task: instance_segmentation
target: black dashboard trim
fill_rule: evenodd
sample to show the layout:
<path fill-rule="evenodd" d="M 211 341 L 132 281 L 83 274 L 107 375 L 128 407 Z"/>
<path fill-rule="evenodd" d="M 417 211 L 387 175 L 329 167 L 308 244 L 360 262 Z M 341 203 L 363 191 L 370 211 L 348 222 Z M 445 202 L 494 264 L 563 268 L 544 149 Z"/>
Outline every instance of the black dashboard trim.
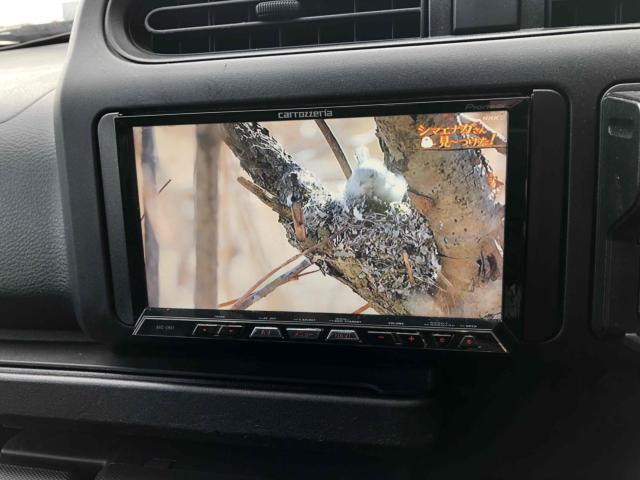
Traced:
<path fill-rule="evenodd" d="M 522 30 L 476 34 L 452 35 L 451 20 L 452 7 L 446 2 L 429 2 L 428 22 L 430 31 L 434 32 L 433 36 L 403 40 L 360 42 L 330 45 L 225 52 L 175 55 L 169 54 L 157 54 L 146 51 L 132 41 L 127 23 L 122 19 L 128 17 L 127 2 L 120 0 L 108 0 L 104 21 L 105 37 L 110 48 L 121 57 L 130 61 L 143 64 L 176 63 L 222 59 L 243 58 L 261 56 L 278 56 L 302 53 L 319 53 L 352 50 L 366 50 L 371 49 L 472 42 L 533 37 L 563 35 L 568 34 L 622 30 L 639 28 L 640 24 L 604 25 L 592 25 L 572 27 L 544 28 L 542 24 L 534 26 L 526 24 Z M 530 14 L 538 9 L 530 5 L 522 5 Z"/>
<path fill-rule="evenodd" d="M 8 394 L 0 396 L 0 418 L 5 424 L 18 425 L 37 417 L 42 424 L 74 419 L 83 423 L 106 426 L 125 425 L 131 431 L 152 431 L 173 435 L 188 431 L 192 437 L 227 439 L 250 435 L 256 438 L 282 439 L 293 434 L 300 440 L 340 444 L 357 442 L 361 444 L 392 447 L 401 445 L 426 446 L 431 444 L 435 430 L 435 423 L 432 415 L 433 401 L 362 395 L 351 396 L 306 392 L 264 391 L 248 388 L 222 388 L 204 381 L 177 384 L 168 378 L 102 374 L 89 375 L 71 371 L 48 371 L 0 367 L 0 389 Z M 336 415 L 337 410 L 352 421 L 348 428 L 326 428 L 326 418 Z M 273 408 L 285 406 L 288 413 L 285 429 L 282 424 L 284 418 L 271 414 Z M 41 398 L 55 398 L 56 402 L 42 402 Z M 308 415 L 312 404 L 315 415 Z"/>

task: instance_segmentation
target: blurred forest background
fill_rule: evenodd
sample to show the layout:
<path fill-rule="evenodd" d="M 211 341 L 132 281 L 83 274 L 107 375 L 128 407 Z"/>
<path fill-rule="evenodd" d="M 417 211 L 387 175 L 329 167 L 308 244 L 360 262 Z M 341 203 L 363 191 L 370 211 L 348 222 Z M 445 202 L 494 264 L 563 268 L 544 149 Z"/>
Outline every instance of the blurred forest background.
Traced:
<path fill-rule="evenodd" d="M 147 268 L 149 306 L 172 308 L 227 308 L 262 276 L 298 252 L 287 240 L 277 215 L 238 182 L 238 177 L 248 178 L 239 161 L 221 140 L 215 125 L 179 125 L 154 127 L 135 127 L 134 132 L 136 164 Z M 353 313 L 367 303 L 348 287 L 335 279 L 324 275 L 312 264 L 299 279 L 285 284 L 251 306 L 249 310 L 342 313 Z M 347 180 L 315 121 L 261 122 L 301 167 L 311 172 L 333 195 L 340 196 Z M 353 167 L 356 147 L 367 146 L 372 157 L 383 159 L 376 135 L 374 118 L 369 118 L 331 119 L 326 121 Z M 495 175 L 503 184 L 506 174 L 506 155 L 488 148 L 483 152 Z M 480 113 L 464 114 L 470 119 L 481 119 L 506 138 L 507 114 L 490 116 Z M 498 193 L 497 201 L 504 205 L 504 186 Z M 361 313 L 376 314 L 372 308 Z"/>

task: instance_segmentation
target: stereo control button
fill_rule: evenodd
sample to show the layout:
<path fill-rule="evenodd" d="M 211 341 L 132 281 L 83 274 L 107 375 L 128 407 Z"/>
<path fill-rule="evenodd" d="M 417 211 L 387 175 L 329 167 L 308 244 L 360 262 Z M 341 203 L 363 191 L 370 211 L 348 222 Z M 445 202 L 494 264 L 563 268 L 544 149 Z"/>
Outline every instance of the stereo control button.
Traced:
<path fill-rule="evenodd" d="M 245 327 L 242 325 L 222 325 L 219 331 L 218 336 L 228 338 L 237 337 L 243 332 Z"/>
<path fill-rule="evenodd" d="M 478 343 L 476 339 L 473 335 L 464 335 L 458 344 L 458 348 L 467 349 L 475 349 L 479 347 Z"/>
<path fill-rule="evenodd" d="M 367 331 L 367 337 L 368 343 L 376 345 L 395 345 L 395 339 L 393 333 L 389 332 L 379 331 Z"/>
<path fill-rule="evenodd" d="M 433 334 L 432 337 L 434 341 L 435 346 L 438 347 L 443 348 L 449 346 L 453 337 L 453 335 L 452 334 L 444 333 L 436 333 L 438 334 Z"/>
<path fill-rule="evenodd" d="M 396 335 L 402 345 L 402 346 L 416 348 L 424 348 L 424 341 L 422 337 L 419 333 L 398 332 Z"/>
<path fill-rule="evenodd" d="M 505 352 L 504 348 L 499 344 L 494 336 L 490 333 L 477 333 L 474 335 L 478 344 L 478 350 L 481 350 L 491 352 Z"/>
<path fill-rule="evenodd" d="M 192 332 L 192 336 L 199 337 L 212 337 L 217 335 L 220 328 L 219 325 L 209 324 L 198 324 Z"/>
<path fill-rule="evenodd" d="M 334 329 L 329 332 L 326 340 L 330 342 L 359 342 L 360 338 L 355 330 L 339 329 Z"/>
<path fill-rule="evenodd" d="M 296 340 L 318 340 L 323 330 L 319 328 L 287 328 L 286 330 L 289 339 Z"/>
<path fill-rule="evenodd" d="M 279 339 L 283 339 L 282 333 L 278 327 L 262 327 L 256 326 L 250 334 L 250 338 L 255 339 L 270 339 L 274 340 Z"/>

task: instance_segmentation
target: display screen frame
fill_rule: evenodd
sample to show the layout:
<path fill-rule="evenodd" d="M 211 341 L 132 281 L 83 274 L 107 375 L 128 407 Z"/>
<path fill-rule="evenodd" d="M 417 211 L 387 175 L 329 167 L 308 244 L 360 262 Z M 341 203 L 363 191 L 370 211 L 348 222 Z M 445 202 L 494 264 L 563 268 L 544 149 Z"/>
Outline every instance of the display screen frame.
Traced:
<path fill-rule="evenodd" d="M 103 183 L 116 312 L 121 322 L 133 326 L 144 316 L 193 319 L 247 320 L 253 323 L 268 322 L 323 325 L 338 325 L 423 328 L 508 330 L 515 333 L 521 330 L 523 292 L 525 275 L 527 208 L 527 185 L 529 149 L 530 97 L 491 99 L 390 103 L 381 103 L 366 105 L 321 106 L 272 109 L 258 109 L 128 115 L 113 114 L 111 126 L 116 156 L 115 162 L 101 156 Z M 242 311 L 160 308 L 150 308 L 147 301 L 146 278 L 132 127 L 213 123 L 292 120 L 281 116 L 295 112 L 305 112 L 310 120 L 320 118 L 330 111 L 333 118 L 367 117 L 387 115 L 501 111 L 508 110 L 508 132 L 502 309 L 502 320 L 437 317 L 402 316 L 308 312 Z"/>

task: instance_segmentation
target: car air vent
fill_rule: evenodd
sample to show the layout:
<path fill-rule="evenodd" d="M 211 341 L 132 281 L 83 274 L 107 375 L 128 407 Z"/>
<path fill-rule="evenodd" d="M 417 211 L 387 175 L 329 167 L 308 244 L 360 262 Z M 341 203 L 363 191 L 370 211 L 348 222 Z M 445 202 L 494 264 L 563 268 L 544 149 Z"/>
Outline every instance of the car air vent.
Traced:
<path fill-rule="evenodd" d="M 426 0 L 276 0 L 270 1 L 248 0 L 196 0 L 180 1 L 146 0 L 139 3 L 129 22 L 129 31 L 132 38 L 139 47 L 153 54 L 197 54 L 350 43 L 402 39 L 426 36 Z"/>
<path fill-rule="evenodd" d="M 640 0 L 547 0 L 547 12 L 546 27 L 564 27 L 598 25 L 623 24 L 640 22 Z"/>

